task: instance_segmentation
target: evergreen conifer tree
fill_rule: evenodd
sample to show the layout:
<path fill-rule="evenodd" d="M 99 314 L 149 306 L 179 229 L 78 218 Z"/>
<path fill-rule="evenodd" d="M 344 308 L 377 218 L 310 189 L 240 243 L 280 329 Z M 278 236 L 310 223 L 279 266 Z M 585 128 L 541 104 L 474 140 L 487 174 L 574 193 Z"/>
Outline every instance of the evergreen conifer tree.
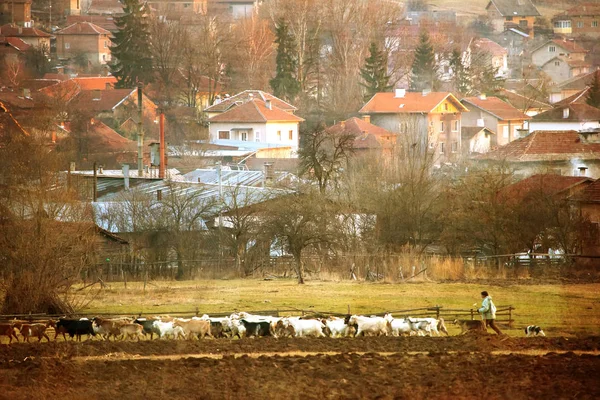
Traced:
<path fill-rule="evenodd" d="M 361 84 L 366 90 L 364 100 L 367 101 L 375 94 L 379 92 L 386 92 L 392 87 L 389 83 L 390 77 L 387 73 L 387 58 L 384 52 L 379 50 L 375 43 L 371 43 L 369 50 L 371 54 L 365 60 L 365 65 L 359 70 L 363 81 Z"/>
<path fill-rule="evenodd" d="M 419 43 L 415 51 L 415 58 L 413 62 L 410 80 L 410 91 L 421 91 L 427 89 L 434 91 L 438 89 L 439 84 L 439 80 L 436 61 L 433 47 L 430 42 L 428 33 L 424 31 L 421 33 Z"/>
<path fill-rule="evenodd" d="M 457 49 L 454 49 L 450 55 L 449 64 L 452 70 L 452 79 L 454 88 L 458 93 L 462 94 L 466 94 L 470 93 L 471 85 L 469 73 L 469 68 L 464 64 L 461 52 Z"/>
<path fill-rule="evenodd" d="M 115 18 L 115 23 L 118 29 L 112 38 L 113 46 L 111 50 L 113 56 L 116 60 L 111 66 L 111 72 L 117 78 L 117 82 L 116 86 L 120 88 L 133 88 L 138 82 L 148 83 L 152 77 L 152 59 L 150 55 L 150 45 L 148 15 L 149 12 L 145 3 L 141 3 L 140 0 L 122 0 L 124 7 L 124 15 Z"/>
<path fill-rule="evenodd" d="M 278 46 L 276 60 L 276 76 L 269 82 L 273 90 L 274 95 L 288 101 L 292 101 L 300 91 L 300 85 L 296 77 L 297 62 L 294 53 L 295 44 L 294 39 L 289 30 L 287 23 L 280 19 L 276 29 L 276 38 L 275 42 Z"/>
<path fill-rule="evenodd" d="M 600 108 L 600 72 L 596 71 L 589 90 L 587 95 L 586 102 L 589 105 L 595 107 Z"/>

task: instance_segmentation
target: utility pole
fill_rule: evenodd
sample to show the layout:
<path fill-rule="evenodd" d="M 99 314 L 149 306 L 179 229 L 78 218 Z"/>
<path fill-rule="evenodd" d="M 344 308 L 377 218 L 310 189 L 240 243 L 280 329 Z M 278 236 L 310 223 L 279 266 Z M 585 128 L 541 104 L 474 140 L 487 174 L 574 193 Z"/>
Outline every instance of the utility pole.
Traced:
<path fill-rule="evenodd" d="M 141 178 L 143 175 L 143 143 L 144 139 L 143 124 L 143 105 L 142 101 L 143 89 L 143 83 L 138 83 L 137 91 L 138 105 L 138 119 L 139 117 L 137 137 L 138 141 L 138 178 Z"/>

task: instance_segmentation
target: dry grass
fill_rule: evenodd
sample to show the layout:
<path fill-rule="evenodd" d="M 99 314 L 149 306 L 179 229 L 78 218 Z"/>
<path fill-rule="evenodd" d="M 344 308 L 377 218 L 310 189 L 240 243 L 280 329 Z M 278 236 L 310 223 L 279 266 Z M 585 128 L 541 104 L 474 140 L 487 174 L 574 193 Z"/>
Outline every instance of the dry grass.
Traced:
<path fill-rule="evenodd" d="M 246 310 L 251 311 L 297 309 L 345 313 L 349 304 L 353 313 L 370 313 L 439 305 L 449 309 L 467 309 L 480 300 L 479 292 L 484 289 L 492 294 L 497 305 L 512 305 L 516 307 L 515 318 L 515 330 L 533 324 L 542 326 L 548 335 L 571 334 L 600 334 L 600 301 L 597 295 L 600 284 L 546 285 L 520 285 L 500 286 L 457 283 L 440 283 L 424 282 L 405 284 L 366 283 L 345 281 L 339 282 L 311 281 L 300 287 L 294 280 L 214 280 L 175 282 L 154 282 L 143 294 L 142 283 L 130 282 L 126 290 L 121 283 L 113 283 L 109 289 L 104 289 L 84 311 L 90 314 L 112 313 L 135 314 L 159 314 L 169 312 L 194 312 L 197 308 L 200 313 L 230 312 L 234 310 Z"/>

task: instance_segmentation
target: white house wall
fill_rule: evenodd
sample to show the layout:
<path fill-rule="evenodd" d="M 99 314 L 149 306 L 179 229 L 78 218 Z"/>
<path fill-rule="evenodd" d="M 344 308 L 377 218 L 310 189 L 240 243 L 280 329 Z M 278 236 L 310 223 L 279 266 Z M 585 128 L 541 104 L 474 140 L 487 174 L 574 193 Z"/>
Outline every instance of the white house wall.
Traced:
<path fill-rule="evenodd" d="M 219 139 L 218 131 L 230 131 L 230 140 L 241 140 L 239 129 L 248 128 L 248 134 L 247 141 L 273 144 L 292 147 L 293 151 L 297 151 L 299 146 L 299 124 L 294 122 L 281 123 L 235 123 L 211 122 L 209 129 L 211 141 Z M 292 140 L 289 139 L 289 131 L 292 131 Z M 279 139 L 277 131 L 281 131 L 281 139 Z M 256 140 L 258 135 L 260 140 Z"/>
<path fill-rule="evenodd" d="M 579 131 L 587 129 L 591 129 L 600 128 L 600 122 L 538 122 L 530 121 L 528 130 L 531 132 L 541 130 L 572 130 Z"/>

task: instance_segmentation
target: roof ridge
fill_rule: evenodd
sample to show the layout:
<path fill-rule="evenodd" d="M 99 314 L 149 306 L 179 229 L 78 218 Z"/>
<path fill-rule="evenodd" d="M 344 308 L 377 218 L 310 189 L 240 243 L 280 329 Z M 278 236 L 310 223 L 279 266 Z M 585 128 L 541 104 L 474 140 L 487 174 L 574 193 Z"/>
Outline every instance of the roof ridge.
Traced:
<path fill-rule="evenodd" d="M 254 99 L 250 101 L 254 106 L 257 111 L 261 116 L 264 120 L 266 122 L 268 122 L 268 118 L 263 114 L 256 103 Z"/>
<path fill-rule="evenodd" d="M 531 137 L 531 138 L 527 144 L 523 152 L 519 158 L 521 160 L 528 152 L 531 147 L 536 136 L 538 131 L 534 131 L 527 137 Z"/>

